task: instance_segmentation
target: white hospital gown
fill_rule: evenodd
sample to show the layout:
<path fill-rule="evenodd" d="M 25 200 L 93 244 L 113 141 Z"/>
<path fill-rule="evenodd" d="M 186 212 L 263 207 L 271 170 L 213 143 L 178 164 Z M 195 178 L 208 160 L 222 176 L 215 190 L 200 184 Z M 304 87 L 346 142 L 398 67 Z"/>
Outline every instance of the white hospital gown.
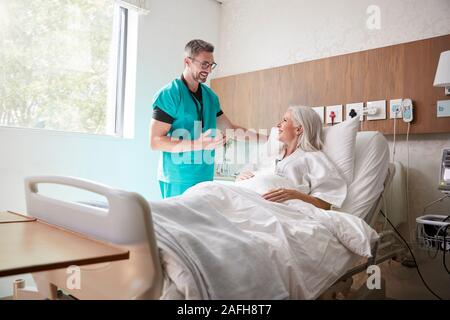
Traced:
<path fill-rule="evenodd" d="M 275 168 L 275 174 L 285 177 L 292 181 L 295 185 L 297 190 L 309 195 L 320 199 L 332 205 L 332 208 L 340 208 L 346 197 L 347 193 L 347 186 L 346 182 L 338 172 L 333 164 L 322 151 L 310 152 L 306 152 L 298 148 L 294 153 L 281 160 L 277 161 Z"/>

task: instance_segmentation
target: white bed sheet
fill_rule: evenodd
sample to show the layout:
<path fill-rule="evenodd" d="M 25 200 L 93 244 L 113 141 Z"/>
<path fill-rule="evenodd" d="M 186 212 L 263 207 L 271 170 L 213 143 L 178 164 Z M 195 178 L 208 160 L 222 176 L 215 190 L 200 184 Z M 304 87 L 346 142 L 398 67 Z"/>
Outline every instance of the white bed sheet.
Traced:
<path fill-rule="evenodd" d="M 266 201 L 257 193 L 240 187 L 211 182 L 200 184 L 188 190 L 182 198 L 190 201 L 170 200 L 165 200 L 151 203 L 153 215 L 156 221 L 158 215 L 166 215 L 169 209 L 179 215 L 198 214 L 215 219 L 215 214 L 223 214 L 233 225 L 236 232 L 243 232 L 264 245 L 267 254 L 274 262 L 288 293 L 290 299 L 313 299 L 317 297 L 346 272 L 349 266 L 359 255 L 370 256 L 371 245 L 379 236 L 362 220 L 352 215 L 333 211 L 325 211 L 298 200 L 292 200 L 287 204 L 279 204 Z M 191 273 L 178 259 L 163 251 L 162 258 L 166 280 L 162 299 L 203 299 Z M 253 270 L 244 270 L 238 265 L 228 264 L 239 278 L 247 272 L 259 272 L 256 264 Z M 216 293 L 215 298 L 230 297 L 226 292 Z M 209 237 L 204 238 L 205 244 L 214 239 L 214 229 Z M 250 295 L 251 299 L 258 299 L 263 296 L 255 292 Z M 203 226 L 188 225 L 194 230 Z M 223 259 L 233 260 L 233 256 L 224 256 Z M 235 295 L 235 299 L 249 298 Z M 244 281 L 241 285 L 244 287 L 249 284 Z M 167 207 L 167 201 L 171 201 L 171 205 Z M 205 236 L 205 229 L 201 233 Z M 274 274 L 274 279 L 279 276 Z"/>

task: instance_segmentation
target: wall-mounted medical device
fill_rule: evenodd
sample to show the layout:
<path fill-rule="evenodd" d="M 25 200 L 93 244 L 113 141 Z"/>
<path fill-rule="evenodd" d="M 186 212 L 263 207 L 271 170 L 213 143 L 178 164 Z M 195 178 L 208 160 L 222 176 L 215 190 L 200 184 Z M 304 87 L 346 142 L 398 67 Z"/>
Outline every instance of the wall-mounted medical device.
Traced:
<path fill-rule="evenodd" d="M 416 218 L 417 230 L 417 239 L 420 246 L 430 249 L 436 248 L 445 252 L 450 250 L 450 217 L 449 212 L 445 212 L 445 215 L 428 214 Z M 424 214 L 427 208 L 446 199 L 450 198 L 450 149 L 444 149 L 442 153 L 442 157 L 440 173 L 439 189 L 446 195 L 426 205 L 423 210 Z M 445 254 L 444 256 L 443 263 L 445 268 L 450 275 L 450 271 L 446 264 Z"/>
<path fill-rule="evenodd" d="M 411 99 L 404 99 L 402 100 L 401 109 L 402 113 L 403 121 L 407 123 L 412 122 L 413 118 L 413 104 Z"/>
<path fill-rule="evenodd" d="M 450 194 L 450 149 L 443 149 L 440 173 L 439 189 L 443 192 L 447 194 Z"/>

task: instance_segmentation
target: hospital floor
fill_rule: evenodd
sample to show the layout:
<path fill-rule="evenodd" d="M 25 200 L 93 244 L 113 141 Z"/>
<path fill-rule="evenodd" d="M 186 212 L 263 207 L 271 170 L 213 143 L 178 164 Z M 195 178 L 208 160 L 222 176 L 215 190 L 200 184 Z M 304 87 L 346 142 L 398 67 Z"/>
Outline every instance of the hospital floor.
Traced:
<path fill-rule="evenodd" d="M 381 275 L 385 278 L 386 282 L 385 286 L 387 299 L 410 300 L 414 300 L 437 299 L 427 289 L 421 280 L 416 269 L 404 266 L 399 262 L 391 260 L 385 262 L 380 265 Z M 443 266 L 442 251 L 433 259 L 434 254 L 422 249 L 412 247 L 413 251 L 421 273 L 430 288 L 444 300 L 450 300 L 450 273 L 449 275 Z M 352 288 L 357 287 L 366 281 L 367 277 L 362 274 L 354 278 L 354 284 Z M 450 268 L 450 253 L 446 254 L 447 267 Z"/>

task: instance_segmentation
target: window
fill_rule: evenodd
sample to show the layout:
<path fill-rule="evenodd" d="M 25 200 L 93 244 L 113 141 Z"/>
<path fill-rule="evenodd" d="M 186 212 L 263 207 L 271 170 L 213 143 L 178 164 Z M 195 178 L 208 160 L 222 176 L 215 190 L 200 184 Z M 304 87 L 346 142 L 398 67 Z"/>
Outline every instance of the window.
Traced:
<path fill-rule="evenodd" d="M 0 0 L 0 126 L 50 129 L 54 130 L 101 134 L 122 134 L 125 96 L 128 9 L 118 5 L 112 0 Z"/>

